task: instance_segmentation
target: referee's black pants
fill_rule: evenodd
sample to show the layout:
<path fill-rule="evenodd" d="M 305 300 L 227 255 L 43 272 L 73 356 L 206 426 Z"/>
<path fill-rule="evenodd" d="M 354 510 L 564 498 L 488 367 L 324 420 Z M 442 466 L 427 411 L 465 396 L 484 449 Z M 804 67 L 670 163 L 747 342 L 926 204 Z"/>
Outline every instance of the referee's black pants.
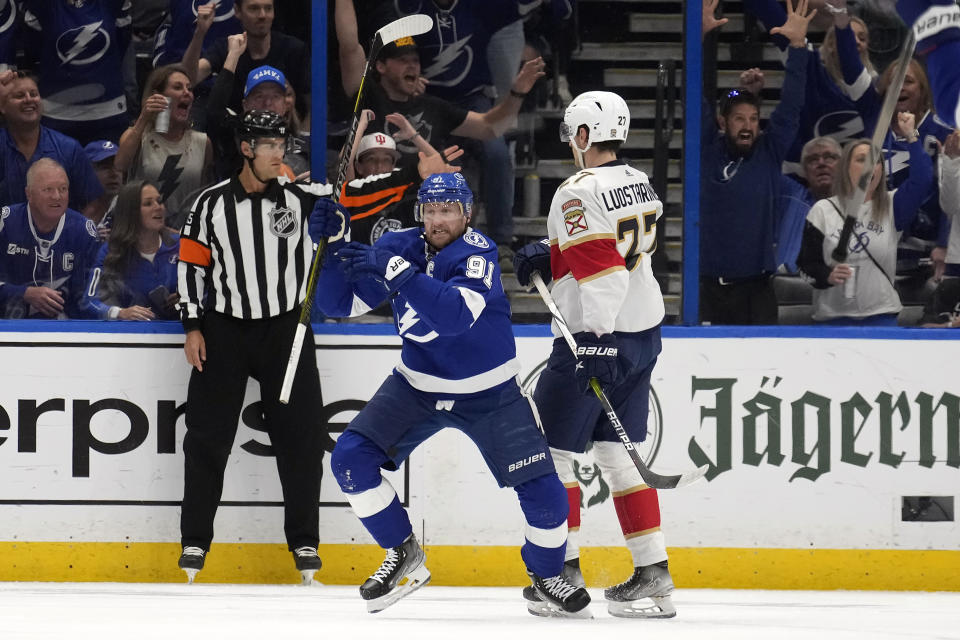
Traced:
<path fill-rule="evenodd" d="M 189 383 L 184 444 L 185 474 L 181 519 L 182 546 L 196 546 L 208 551 L 214 534 L 213 523 L 222 492 L 225 468 L 237 432 L 248 376 L 260 382 L 263 413 L 276 461 L 284 500 L 284 533 L 290 550 L 303 546 L 317 546 L 319 534 L 319 499 L 325 426 L 318 423 L 322 402 L 312 331 L 308 328 L 288 406 L 281 404 L 278 399 L 299 315 L 296 310 L 280 316 L 259 320 L 242 320 L 214 312 L 203 315 L 202 326 L 207 358 L 202 372 L 193 369 Z"/>

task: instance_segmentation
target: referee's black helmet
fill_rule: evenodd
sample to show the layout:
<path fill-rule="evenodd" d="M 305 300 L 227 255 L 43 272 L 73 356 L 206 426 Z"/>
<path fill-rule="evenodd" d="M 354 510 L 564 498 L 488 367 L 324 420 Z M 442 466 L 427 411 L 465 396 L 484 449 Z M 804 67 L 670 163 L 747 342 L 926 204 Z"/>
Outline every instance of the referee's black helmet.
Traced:
<path fill-rule="evenodd" d="M 271 111 L 261 110 L 251 110 L 244 114 L 237 127 L 236 134 L 238 141 L 246 141 L 251 144 L 260 138 L 288 138 L 288 126 L 283 117 Z"/>

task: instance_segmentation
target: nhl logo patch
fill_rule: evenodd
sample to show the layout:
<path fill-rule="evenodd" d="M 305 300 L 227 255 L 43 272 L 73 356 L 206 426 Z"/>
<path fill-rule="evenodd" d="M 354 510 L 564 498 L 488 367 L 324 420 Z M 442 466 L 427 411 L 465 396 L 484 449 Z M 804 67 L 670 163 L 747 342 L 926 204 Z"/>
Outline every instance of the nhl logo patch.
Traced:
<path fill-rule="evenodd" d="M 464 242 L 482 249 L 486 249 L 490 246 L 487 240 L 479 233 L 475 231 L 469 231 L 463 235 Z"/>
<path fill-rule="evenodd" d="M 271 217 L 271 224 L 270 229 L 273 234 L 280 238 L 286 238 L 290 237 L 296 233 L 298 229 L 298 220 L 296 214 L 292 209 L 285 207 L 279 207 L 271 210 L 268 215 Z"/>
<path fill-rule="evenodd" d="M 584 231 L 588 230 L 588 225 L 583 210 L 579 209 L 574 209 L 564 214 L 564 220 L 566 227 L 567 236 L 573 236 Z"/>

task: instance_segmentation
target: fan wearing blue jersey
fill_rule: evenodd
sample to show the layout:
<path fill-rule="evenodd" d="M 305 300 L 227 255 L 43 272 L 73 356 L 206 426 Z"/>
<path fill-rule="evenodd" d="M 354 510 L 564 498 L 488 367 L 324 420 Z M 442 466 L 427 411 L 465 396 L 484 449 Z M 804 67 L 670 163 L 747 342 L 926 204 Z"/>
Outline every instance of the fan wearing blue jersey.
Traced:
<path fill-rule="evenodd" d="M 475 442 L 499 486 L 515 489 L 526 521 L 521 555 L 536 591 L 552 606 L 549 615 L 587 617 L 590 598 L 586 589 L 569 584 L 562 575 L 567 533 L 568 502 L 529 398 L 522 394 L 516 378 L 519 370 L 508 302 L 502 286 L 496 244 L 469 226 L 474 197 L 461 173 L 442 173 L 429 176 L 419 189 L 415 215 L 424 227 L 386 233 L 373 245 L 334 243 L 318 284 L 318 302 L 325 315 L 359 316 L 389 298 L 398 333 L 403 339 L 400 363 L 338 440 L 331 461 L 332 470 L 357 516 L 387 555 L 380 568 L 359 588 L 370 612 L 380 611 L 430 581 L 424 554 L 394 489 L 379 469 L 397 469 L 416 447 L 444 427 L 458 428 Z M 350 216 L 342 206 L 321 200 L 310 225 L 313 238 L 338 237 Z"/>
<path fill-rule="evenodd" d="M 102 319 L 136 320 L 177 319 L 178 315 L 174 306 L 179 299 L 177 292 L 177 280 L 179 245 L 179 235 L 171 232 L 165 227 L 165 210 L 159 190 L 153 183 L 140 180 L 126 184 L 120 191 L 113 217 L 113 228 L 108 242 L 101 247 L 94 267 L 90 273 L 85 293 L 85 304 L 88 315 Z"/>
<path fill-rule="evenodd" d="M 39 59 L 40 91 L 44 98 L 44 114 L 45 124 L 85 144 L 97 139 L 118 140 L 127 124 L 127 112 L 122 61 L 130 41 L 130 0 L 89 0 L 83 3 L 72 0 L 23 0 L 28 37 L 28 56 Z"/>
<path fill-rule="evenodd" d="M 26 174 L 26 202 L 0 208 L 0 245 L 4 249 L 0 256 L 0 318 L 52 318 L 61 319 L 82 317 L 81 305 L 86 275 L 100 246 L 95 224 L 80 213 L 68 208 L 69 181 L 63 167 L 52 159 L 42 158 L 33 164 Z"/>
<path fill-rule="evenodd" d="M 960 126 L 960 41 L 960 7 L 955 0 L 897 0 L 897 11 L 907 25 L 912 26 L 917 38 L 917 52 L 926 56 L 927 70 L 934 96 L 934 104 L 937 112 L 948 125 L 954 127 Z"/>

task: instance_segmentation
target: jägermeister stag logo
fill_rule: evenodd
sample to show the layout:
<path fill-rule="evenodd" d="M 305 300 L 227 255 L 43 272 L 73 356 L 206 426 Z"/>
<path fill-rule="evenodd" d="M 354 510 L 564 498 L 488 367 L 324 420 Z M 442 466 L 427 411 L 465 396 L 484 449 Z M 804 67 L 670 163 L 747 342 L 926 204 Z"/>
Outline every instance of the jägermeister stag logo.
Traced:
<path fill-rule="evenodd" d="M 606 502 L 610 497 L 610 489 L 593 457 L 589 445 L 586 453 L 574 455 L 574 473 L 581 487 L 581 507 L 588 507 Z M 649 395 L 647 425 L 647 435 L 643 443 L 638 443 L 637 450 L 641 458 L 649 468 L 653 465 L 661 444 L 663 420 L 661 406 L 654 388 L 651 386 Z M 543 361 L 524 379 L 521 386 L 525 394 L 532 395 L 538 379 L 548 361 Z"/>

